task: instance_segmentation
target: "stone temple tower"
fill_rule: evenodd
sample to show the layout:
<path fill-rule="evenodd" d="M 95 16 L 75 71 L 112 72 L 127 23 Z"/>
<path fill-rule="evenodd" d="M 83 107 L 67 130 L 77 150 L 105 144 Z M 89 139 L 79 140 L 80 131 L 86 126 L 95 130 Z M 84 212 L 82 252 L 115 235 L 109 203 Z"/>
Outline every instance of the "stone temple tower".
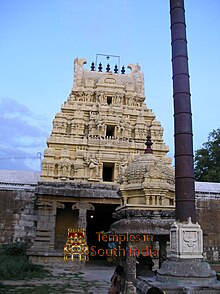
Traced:
<path fill-rule="evenodd" d="M 145 98 L 144 91 L 144 77 L 139 65 L 129 64 L 131 72 L 127 74 L 115 74 L 110 71 L 105 72 L 88 71 L 82 67 L 87 62 L 83 59 L 75 59 L 74 64 L 74 84 L 71 93 L 66 102 L 62 106 L 60 112 L 56 114 L 53 124 L 53 129 L 50 137 L 47 141 L 48 148 L 45 150 L 42 168 L 42 180 L 55 182 L 60 181 L 64 182 L 68 181 L 73 182 L 80 181 L 93 182 L 106 182 L 119 183 L 119 176 L 123 171 L 123 167 L 139 152 L 144 149 L 144 143 L 149 129 L 150 131 L 155 155 L 162 156 L 167 153 L 168 149 L 163 143 L 162 135 L 163 130 L 152 111 L 146 107 L 144 102 Z"/>
<path fill-rule="evenodd" d="M 151 109 L 148 109 L 145 103 L 144 84 L 144 76 L 138 64 L 128 64 L 129 73 L 125 73 L 124 68 L 119 74 L 117 68 L 112 72 L 108 65 L 104 73 L 101 63 L 96 71 L 93 63 L 90 70 L 84 69 L 87 60 L 76 58 L 74 62 L 74 80 L 73 87 L 69 96 L 62 106 L 60 112 L 55 115 L 52 132 L 48 139 L 42 163 L 42 169 L 41 180 L 36 188 L 38 220 L 37 222 L 36 237 L 32 250 L 38 252 L 53 252 L 63 249 L 66 239 L 68 228 L 84 228 L 87 234 L 87 241 L 89 245 L 96 243 L 97 236 L 95 232 L 107 230 L 112 222 L 112 213 L 120 203 L 120 199 L 117 193 L 121 180 L 129 163 L 144 151 L 145 147 L 146 136 L 150 133 L 153 144 L 153 154 L 158 158 L 164 157 L 169 150 L 163 141 L 163 129 Z"/>

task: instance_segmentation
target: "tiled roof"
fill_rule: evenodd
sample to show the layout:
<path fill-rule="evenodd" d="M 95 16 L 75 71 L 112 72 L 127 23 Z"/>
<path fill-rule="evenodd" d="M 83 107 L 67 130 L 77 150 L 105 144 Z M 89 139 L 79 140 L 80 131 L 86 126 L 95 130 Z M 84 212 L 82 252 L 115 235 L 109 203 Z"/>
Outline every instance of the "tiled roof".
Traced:
<path fill-rule="evenodd" d="M 2 186 L 6 184 L 8 186 L 14 186 L 19 185 L 17 186 L 30 185 L 36 185 L 37 183 L 40 179 L 40 172 L 27 171 L 9 170 L 0 170 L 0 185 Z M 208 182 L 195 182 L 195 188 L 196 192 L 219 193 L 220 193 L 220 183 Z"/>
<path fill-rule="evenodd" d="M 3 188 L 13 188 L 15 189 L 19 188 L 21 189 L 25 187 L 26 186 L 35 186 L 39 180 L 40 178 L 40 172 L 27 171 L 11 170 L 0 170 L 0 187 Z"/>
<path fill-rule="evenodd" d="M 196 192 L 200 192 L 215 193 L 220 193 L 220 183 L 212 182 L 195 182 L 195 188 Z"/>

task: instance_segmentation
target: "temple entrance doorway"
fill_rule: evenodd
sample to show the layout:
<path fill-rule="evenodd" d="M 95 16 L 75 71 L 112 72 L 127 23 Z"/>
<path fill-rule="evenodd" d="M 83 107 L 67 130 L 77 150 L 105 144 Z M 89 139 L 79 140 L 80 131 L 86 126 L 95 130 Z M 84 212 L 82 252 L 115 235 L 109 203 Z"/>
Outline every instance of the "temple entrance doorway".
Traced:
<path fill-rule="evenodd" d="M 103 242 L 100 238 L 100 242 L 99 239 L 98 232 L 106 232 L 109 230 L 110 226 L 114 221 L 112 214 L 115 210 L 118 205 L 108 204 L 93 204 L 96 210 L 92 211 L 87 211 L 87 243 L 90 248 L 90 255 L 91 253 L 91 247 L 93 246 L 97 246 L 92 248 L 97 252 L 98 249 L 107 249 L 108 242 Z M 96 254 L 96 258 L 102 258 L 97 254 Z"/>
<path fill-rule="evenodd" d="M 73 203 L 65 203 L 65 208 L 63 209 L 57 209 L 56 221 L 55 238 L 55 249 L 62 250 L 63 252 L 64 244 L 65 246 L 67 240 L 68 230 L 70 228 L 77 228 L 78 216 L 78 210 L 72 210 L 72 207 Z"/>

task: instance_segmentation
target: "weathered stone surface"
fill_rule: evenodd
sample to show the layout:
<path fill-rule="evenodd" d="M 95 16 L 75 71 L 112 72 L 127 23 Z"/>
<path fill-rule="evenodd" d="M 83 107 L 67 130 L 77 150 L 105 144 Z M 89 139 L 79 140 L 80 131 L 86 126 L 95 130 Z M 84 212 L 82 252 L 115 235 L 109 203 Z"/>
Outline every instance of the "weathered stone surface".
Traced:
<path fill-rule="evenodd" d="M 197 223 L 195 224 L 191 222 L 191 218 L 189 218 L 188 222 L 183 222 L 185 223 L 175 221 L 172 225 L 171 227 L 170 234 L 170 257 L 187 258 L 193 259 L 194 258 L 203 258 L 203 234 L 200 225 Z"/>
<path fill-rule="evenodd" d="M 148 277 L 140 276 L 134 280 L 134 284 L 136 288 L 136 293 L 139 294 L 145 294 L 149 288 L 153 287 L 157 287 L 163 291 L 167 294 L 219 294 L 220 292 L 220 283 L 218 282 L 214 283 L 211 285 L 203 285 L 203 286 L 195 284 L 194 285 L 190 284 L 186 279 L 186 281 L 179 284 L 178 284 L 174 281 L 170 283 L 166 283 L 158 281 L 156 277 L 152 278 L 153 277 Z"/>
<path fill-rule="evenodd" d="M 46 195 L 63 196 L 67 197 L 88 198 L 102 198 L 103 196 L 106 198 L 115 198 L 119 200 L 119 196 L 117 195 L 118 185 L 116 184 L 107 184 L 101 183 L 97 184 L 91 183 L 81 183 L 75 182 L 77 183 L 69 182 L 39 182 L 39 185 L 36 187 L 35 192 L 38 195 Z"/>
<path fill-rule="evenodd" d="M 137 208 L 138 209 L 133 209 L 129 207 L 126 209 L 119 209 L 121 208 L 116 209 L 116 211 L 113 215 L 115 219 L 129 218 L 138 217 L 145 217 L 150 219 L 155 218 L 156 218 L 160 219 L 161 217 L 165 219 L 174 219 L 175 213 L 175 211 L 173 210 L 148 210 Z"/>
<path fill-rule="evenodd" d="M 112 224 L 110 228 L 110 231 L 119 234 L 123 234 L 127 232 L 133 234 L 139 234 L 146 233 L 154 235 L 169 235 L 171 224 L 173 223 L 173 219 L 150 219 L 142 217 L 143 218 L 138 218 L 122 219 Z"/>
<path fill-rule="evenodd" d="M 0 190 L 0 225 L 1 223 L 0 237 L 1 243 L 8 243 L 17 241 L 21 241 L 25 242 L 30 245 L 33 241 L 34 233 L 34 229 L 36 220 L 36 216 L 35 212 L 34 205 L 36 198 L 32 189 L 20 190 L 22 189 L 15 190 L 11 190 Z"/>
<path fill-rule="evenodd" d="M 206 285 L 215 283 L 217 282 L 216 277 L 216 273 L 210 268 L 209 264 L 202 259 L 185 259 L 175 258 L 171 258 L 168 260 L 164 261 L 161 268 L 158 271 L 158 278 L 156 278 L 160 281 L 167 281 L 172 278 L 177 281 L 178 279 L 187 281 L 189 283 L 191 282 L 196 284 L 197 282 L 201 283 L 202 282 Z"/>

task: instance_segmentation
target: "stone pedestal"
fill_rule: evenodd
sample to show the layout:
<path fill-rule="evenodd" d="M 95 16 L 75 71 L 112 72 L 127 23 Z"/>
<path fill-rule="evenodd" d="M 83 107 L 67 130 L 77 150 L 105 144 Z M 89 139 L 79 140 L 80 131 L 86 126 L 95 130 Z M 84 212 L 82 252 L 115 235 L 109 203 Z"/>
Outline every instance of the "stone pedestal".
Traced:
<path fill-rule="evenodd" d="M 163 282 L 167 283 L 172 282 L 179 283 L 186 282 L 187 284 L 208 285 L 212 284 L 216 282 L 216 273 L 212 270 L 207 262 L 203 260 L 203 252 L 202 231 L 198 223 L 194 224 L 192 223 L 190 217 L 187 223 L 176 222 L 171 226 L 170 235 L 170 244 L 171 248 L 169 257 L 162 265 L 158 272 L 157 280 Z"/>
<path fill-rule="evenodd" d="M 174 222 L 171 227 L 170 234 L 171 245 L 170 252 L 170 257 L 183 258 L 187 259 L 188 258 L 198 258 L 203 259 L 203 237 L 201 228 L 199 224 L 198 223 L 194 224 L 191 222 L 191 218 L 190 217 L 188 223 Z"/>
<path fill-rule="evenodd" d="M 193 224 L 190 218 L 187 223 L 174 222 L 171 227 L 170 234 L 170 254 L 167 260 L 163 262 L 155 277 L 148 277 L 144 276 L 138 277 L 133 282 L 136 288 L 138 294 L 144 294 L 151 287 L 156 286 L 168 294 L 180 293 L 183 294 L 216 294 L 220 293 L 220 282 L 217 281 L 216 274 L 210 267 L 208 263 L 203 259 L 202 246 L 202 230 L 198 224 Z"/>

